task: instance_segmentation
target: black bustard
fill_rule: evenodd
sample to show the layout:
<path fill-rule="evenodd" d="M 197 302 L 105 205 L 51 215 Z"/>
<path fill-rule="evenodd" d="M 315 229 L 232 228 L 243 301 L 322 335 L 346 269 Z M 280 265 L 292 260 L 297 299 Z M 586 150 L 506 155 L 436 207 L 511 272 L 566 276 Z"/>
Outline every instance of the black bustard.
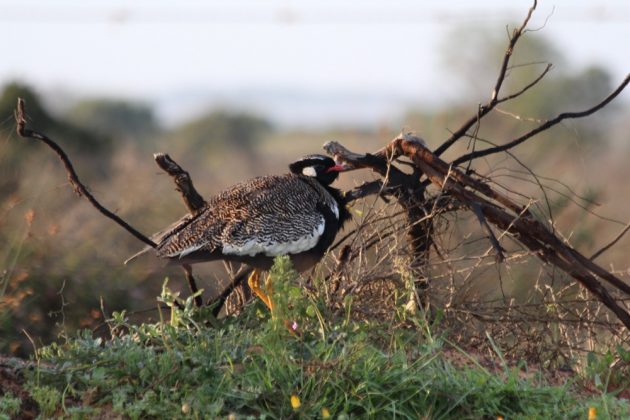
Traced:
<path fill-rule="evenodd" d="M 329 157 L 321 155 L 309 155 L 289 165 L 290 173 L 283 175 L 274 175 L 259 177 L 237 184 L 209 199 L 206 207 L 195 216 L 185 216 L 164 231 L 155 235 L 154 239 L 157 244 L 157 256 L 167 260 L 171 264 L 185 265 L 216 260 L 242 262 L 255 269 L 247 280 L 253 292 L 271 309 L 274 304 L 260 286 L 260 273 L 270 269 L 276 256 L 289 255 L 296 270 L 303 271 L 312 267 L 321 259 L 334 240 L 337 233 L 350 217 L 343 194 L 331 185 L 345 168 Z M 150 249 L 148 248 L 130 258 L 127 262 Z"/>

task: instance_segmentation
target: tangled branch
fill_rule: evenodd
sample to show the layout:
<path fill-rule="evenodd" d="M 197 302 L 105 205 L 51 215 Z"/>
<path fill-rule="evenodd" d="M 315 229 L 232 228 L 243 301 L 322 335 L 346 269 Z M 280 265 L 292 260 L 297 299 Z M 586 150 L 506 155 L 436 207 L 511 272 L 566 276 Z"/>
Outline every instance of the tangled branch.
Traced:
<path fill-rule="evenodd" d="M 360 155 L 349 151 L 336 142 L 327 143 L 323 148 L 329 153 L 335 156 L 335 159 L 355 168 L 363 168 L 367 166 L 366 161 L 374 162 L 374 156 L 393 160 L 401 156 L 406 156 L 415 164 L 418 170 L 443 191 L 447 192 L 473 212 L 481 214 L 483 218 L 500 230 L 508 233 L 545 262 L 552 264 L 564 271 L 576 280 L 615 314 L 626 327 L 630 330 L 630 314 L 615 300 L 601 283 L 600 278 L 620 291 L 630 296 L 630 286 L 565 243 L 529 213 L 528 208 L 522 206 L 488 186 L 448 164 L 428 149 L 422 140 L 409 134 L 400 134 L 385 147 L 374 154 L 367 160 Z M 501 249 L 497 241 L 494 248 Z"/>

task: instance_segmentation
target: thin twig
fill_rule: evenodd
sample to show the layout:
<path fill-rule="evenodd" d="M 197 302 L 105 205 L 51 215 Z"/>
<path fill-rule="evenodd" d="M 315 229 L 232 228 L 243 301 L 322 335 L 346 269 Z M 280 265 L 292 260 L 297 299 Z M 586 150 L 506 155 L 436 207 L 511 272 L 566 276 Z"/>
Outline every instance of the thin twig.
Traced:
<path fill-rule="evenodd" d="M 586 117 L 598 111 L 604 107 L 619 95 L 630 82 L 630 74 L 628 74 L 621 83 L 614 91 L 598 104 L 586 110 L 577 112 L 568 112 L 562 113 L 540 125 L 534 129 L 511 141 L 503 145 L 473 152 L 464 155 L 454 160 L 452 164 L 456 166 L 473 159 L 475 159 L 508 150 L 520 144 L 541 132 L 545 131 L 566 119 L 574 119 Z"/>
<path fill-rule="evenodd" d="M 610 243 L 603 247 L 592 255 L 589 260 L 593 260 L 595 259 L 613 246 L 630 230 L 630 224 L 629 222 L 624 228 Z"/>
<path fill-rule="evenodd" d="M 252 268 L 248 268 L 236 276 L 224 289 L 221 293 L 213 298 L 207 302 L 207 306 L 214 306 L 212 313 L 216 317 L 218 316 L 221 310 L 224 306 L 228 298 L 233 291 L 238 287 L 247 279 L 253 270 Z"/>
<path fill-rule="evenodd" d="M 451 146 L 458 140 L 464 136 L 472 126 L 489 113 L 499 102 L 499 93 L 505 78 L 509 62 L 517 43 L 524 31 L 533 13 L 537 6 L 537 1 L 535 0 L 530 8 L 526 17 L 519 28 L 515 29 L 510 37 L 508 45 L 505 51 L 504 56 L 494 88 L 492 92 L 490 100 L 485 104 L 480 106 L 477 113 L 469 118 L 468 120 L 434 151 L 435 155 L 440 156 Z M 536 84 L 544 75 L 539 78 L 525 90 Z"/>
<path fill-rule="evenodd" d="M 183 269 L 190 289 L 194 297 L 195 306 L 199 307 L 203 306 L 203 297 L 199 294 L 199 290 L 197 286 L 196 281 L 192 273 L 192 267 L 188 264 L 182 264 Z"/>
<path fill-rule="evenodd" d="M 540 82 L 545 76 L 552 67 L 552 63 L 547 63 L 545 68 L 538 77 L 518 91 L 505 97 L 500 98 L 497 103 L 505 102 L 516 98 L 520 96 Z"/>
<path fill-rule="evenodd" d="M 505 250 L 500 244 L 494 233 L 485 218 L 481 210 L 480 206 L 473 203 L 471 209 L 478 219 L 480 224 L 488 234 L 488 238 L 496 252 L 496 261 L 500 263 L 506 259 L 504 254 Z"/>

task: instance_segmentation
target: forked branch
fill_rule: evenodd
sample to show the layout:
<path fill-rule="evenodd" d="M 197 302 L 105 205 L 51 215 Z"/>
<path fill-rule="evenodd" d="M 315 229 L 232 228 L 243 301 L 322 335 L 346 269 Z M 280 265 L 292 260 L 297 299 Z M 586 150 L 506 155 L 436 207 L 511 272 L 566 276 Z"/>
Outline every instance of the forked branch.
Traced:
<path fill-rule="evenodd" d="M 538 134 L 558 124 L 566 119 L 574 119 L 586 117 L 598 111 L 604 107 L 620 94 L 630 82 L 630 74 L 628 74 L 617 88 L 603 100 L 591 108 L 577 112 L 564 112 L 549 120 L 548 120 L 532 130 L 505 144 L 498 146 L 472 152 L 464 155 L 454 160 L 452 164 L 456 166 L 471 160 L 505 151 L 515 147 Z"/>
<path fill-rule="evenodd" d="M 551 66 L 549 64 L 541 75 L 520 91 L 505 98 L 499 98 L 500 91 L 505 79 L 509 63 L 517 43 L 525 31 L 528 24 L 537 6 L 537 0 L 534 0 L 533 4 L 530 8 L 526 17 L 520 26 L 513 30 L 506 48 L 497 79 L 489 101 L 479 107 L 476 113 L 472 116 L 458 129 L 434 151 L 436 156 L 440 156 L 459 139 L 465 136 L 469 129 L 476 124 L 500 103 L 519 96 L 539 82 L 545 76 Z"/>

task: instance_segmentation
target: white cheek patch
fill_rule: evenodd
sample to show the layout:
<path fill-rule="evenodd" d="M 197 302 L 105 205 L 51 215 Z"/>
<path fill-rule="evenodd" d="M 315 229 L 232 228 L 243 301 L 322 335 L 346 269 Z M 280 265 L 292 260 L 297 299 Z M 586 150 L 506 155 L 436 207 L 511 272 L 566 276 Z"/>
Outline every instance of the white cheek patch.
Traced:
<path fill-rule="evenodd" d="M 311 177 L 316 177 L 317 175 L 316 171 L 315 171 L 314 167 L 311 166 L 303 168 L 302 173 L 303 175 Z"/>

